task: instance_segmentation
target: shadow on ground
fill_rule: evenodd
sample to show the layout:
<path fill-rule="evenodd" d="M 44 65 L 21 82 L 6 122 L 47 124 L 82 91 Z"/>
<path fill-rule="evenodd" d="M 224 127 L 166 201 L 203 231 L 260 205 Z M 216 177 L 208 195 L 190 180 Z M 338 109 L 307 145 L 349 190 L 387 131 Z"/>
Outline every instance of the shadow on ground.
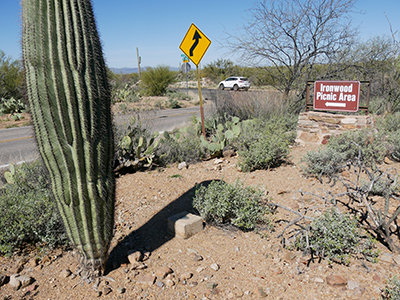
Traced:
<path fill-rule="evenodd" d="M 105 275 L 115 269 L 119 268 L 121 264 L 128 263 L 127 252 L 130 250 L 145 252 L 152 252 L 160 247 L 165 243 L 175 237 L 167 232 L 167 222 L 168 218 L 183 211 L 192 212 L 190 213 L 199 214 L 193 207 L 193 199 L 196 187 L 193 187 L 177 199 L 166 206 L 145 223 L 145 224 L 136 230 L 133 231 L 116 245 L 112 250 L 107 261 Z M 212 182 L 210 181 L 204 181 L 198 185 L 207 186 Z"/>

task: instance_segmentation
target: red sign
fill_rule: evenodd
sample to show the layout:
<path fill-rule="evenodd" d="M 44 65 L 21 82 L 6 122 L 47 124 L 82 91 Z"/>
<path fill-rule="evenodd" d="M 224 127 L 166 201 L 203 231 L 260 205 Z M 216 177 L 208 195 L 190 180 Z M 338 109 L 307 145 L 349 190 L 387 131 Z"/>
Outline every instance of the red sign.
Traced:
<path fill-rule="evenodd" d="M 359 108 L 360 82 L 358 81 L 315 81 L 314 86 L 314 109 L 317 110 L 343 111 L 352 112 L 357 112 Z"/>

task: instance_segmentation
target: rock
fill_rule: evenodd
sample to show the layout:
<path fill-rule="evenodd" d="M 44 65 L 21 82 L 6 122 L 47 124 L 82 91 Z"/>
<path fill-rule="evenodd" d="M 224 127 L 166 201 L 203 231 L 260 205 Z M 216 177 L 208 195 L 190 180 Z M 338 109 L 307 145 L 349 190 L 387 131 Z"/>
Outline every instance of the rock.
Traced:
<path fill-rule="evenodd" d="M 211 290 L 215 289 L 217 286 L 217 284 L 213 282 L 208 282 L 206 285 L 207 288 Z"/>
<path fill-rule="evenodd" d="M 196 270 L 197 273 L 200 273 L 206 269 L 203 267 L 198 267 Z"/>
<path fill-rule="evenodd" d="M 138 284 L 153 285 L 155 282 L 155 277 L 151 275 L 141 275 L 136 277 L 136 281 Z"/>
<path fill-rule="evenodd" d="M 117 288 L 117 292 L 120 294 L 124 294 L 126 292 L 126 288 L 122 287 L 118 287 L 120 288 Z"/>
<path fill-rule="evenodd" d="M 31 285 L 26 288 L 26 292 L 27 291 L 31 292 L 37 289 L 38 288 L 38 284 L 35 283 Z"/>
<path fill-rule="evenodd" d="M 171 287 L 175 285 L 175 282 L 173 280 L 169 279 L 166 280 L 166 285 L 169 287 Z"/>
<path fill-rule="evenodd" d="M 10 276 L 10 280 L 9 283 L 11 287 L 15 290 L 18 290 L 20 288 L 21 284 L 20 280 L 18 279 L 19 275 L 17 274 Z"/>
<path fill-rule="evenodd" d="M 288 263 L 290 263 L 296 258 L 296 254 L 295 254 L 292 252 L 286 252 L 283 257 L 283 260 Z"/>
<path fill-rule="evenodd" d="M 200 255 L 196 254 L 195 256 L 194 254 L 193 261 L 202 261 L 203 259 L 204 258 Z"/>
<path fill-rule="evenodd" d="M 236 154 L 234 150 L 227 150 L 223 151 L 223 157 L 226 158 L 230 158 L 234 156 L 236 155 L 234 154 Z"/>
<path fill-rule="evenodd" d="M 358 282 L 350 280 L 348 280 L 347 285 L 349 290 L 355 290 L 355 289 L 360 287 Z"/>
<path fill-rule="evenodd" d="M 384 162 L 387 164 L 392 164 L 393 162 L 389 157 L 385 157 Z"/>
<path fill-rule="evenodd" d="M 18 263 L 18 264 L 11 268 L 10 273 L 14 274 L 18 274 L 24 269 L 22 265 Z"/>
<path fill-rule="evenodd" d="M 268 296 L 267 293 L 265 293 L 262 287 L 259 287 L 255 292 L 260 298 L 264 298 Z"/>
<path fill-rule="evenodd" d="M 188 164 L 185 162 L 183 162 L 178 165 L 178 169 L 181 170 L 185 168 L 187 169 L 188 168 Z"/>
<path fill-rule="evenodd" d="M 187 280 L 190 279 L 193 275 L 192 273 L 188 272 L 181 274 L 180 278 L 183 282 L 183 280 Z"/>
<path fill-rule="evenodd" d="M 156 277 L 159 279 L 163 279 L 169 274 L 173 273 L 173 270 L 170 268 L 166 266 L 162 266 L 164 267 L 160 267 L 155 273 Z"/>
<path fill-rule="evenodd" d="M 203 229 L 203 219 L 199 216 L 184 211 L 168 218 L 167 223 L 168 231 L 172 234 L 182 239 L 186 239 L 202 231 Z"/>
<path fill-rule="evenodd" d="M 102 291 L 104 295 L 107 295 L 111 293 L 112 291 L 111 287 L 107 286 L 104 286 L 103 289 L 103 291 Z"/>
<path fill-rule="evenodd" d="M 221 164 L 224 162 L 222 159 L 215 159 L 213 163 L 216 165 Z"/>
<path fill-rule="evenodd" d="M 326 277 L 326 281 L 329 285 L 336 286 L 343 286 L 347 285 L 348 280 L 345 278 L 341 276 L 337 275 L 331 275 Z"/>
<path fill-rule="evenodd" d="M 9 281 L 9 277 L 6 275 L 0 274 L 0 287 L 7 283 Z"/>
<path fill-rule="evenodd" d="M 220 267 L 218 264 L 214 263 L 210 265 L 211 269 L 212 269 L 216 271 L 217 271 L 221 268 Z"/>
<path fill-rule="evenodd" d="M 391 263 L 393 258 L 393 255 L 388 253 L 385 253 L 381 255 L 380 260 L 382 262 L 384 262 Z"/>
<path fill-rule="evenodd" d="M 161 281 L 157 281 L 156 284 L 157 287 L 162 288 L 163 288 L 165 284 Z"/>
<path fill-rule="evenodd" d="M 313 280 L 317 283 L 323 283 L 324 281 L 322 278 L 318 277 L 317 277 Z"/>
<path fill-rule="evenodd" d="M 396 264 L 400 265 L 400 255 L 395 255 L 393 258 L 393 260 Z"/>
<path fill-rule="evenodd" d="M 132 265 L 143 260 L 143 254 L 139 251 L 137 251 L 131 250 L 127 252 L 127 257 L 129 261 Z"/>
<path fill-rule="evenodd" d="M 38 265 L 39 259 L 37 258 L 33 258 L 27 263 L 27 267 L 30 268 L 34 268 Z"/>
<path fill-rule="evenodd" d="M 60 278 L 65 278 L 69 277 L 72 273 L 69 269 L 64 269 L 66 270 L 61 271 L 59 275 Z"/>

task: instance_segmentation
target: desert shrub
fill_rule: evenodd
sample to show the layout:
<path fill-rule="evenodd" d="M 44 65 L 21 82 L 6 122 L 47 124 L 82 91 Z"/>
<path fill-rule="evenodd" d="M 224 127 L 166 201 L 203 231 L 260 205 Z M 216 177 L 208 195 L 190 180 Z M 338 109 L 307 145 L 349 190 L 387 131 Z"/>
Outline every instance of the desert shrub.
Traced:
<path fill-rule="evenodd" d="M 156 96 L 165 95 L 168 85 L 174 81 L 175 76 L 174 72 L 170 70 L 168 66 L 158 66 L 154 68 L 148 67 L 146 71 L 142 72 L 141 79 L 141 85 L 144 90 L 148 96 Z"/>
<path fill-rule="evenodd" d="M 256 228 L 257 223 L 266 222 L 266 215 L 269 211 L 265 202 L 264 191 L 250 187 L 245 187 L 238 180 L 233 184 L 226 183 L 223 181 L 213 181 L 207 186 L 196 186 L 195 196 L 193 200 L 193 205 L 199 212 L 206 222 L 220 224 L 230 224 L 245 230 L 251 230 Z"/>
<path fill-rule="evenodd" d="M 243 122 L 242 132 L 236 142 L 236 146 L 240 156 L 239 166 L 246 172 L 278 166 L 285 161 L 290 151 L 289 145 L 293 143 L 295 136 L 294 131 L 291 131 L 291 125 L 284 120 L 276 117 L 271 119 L 268 121 L 254 120 Z"/>
<path fill-rule="evenodd" d="M 366 130 L 354 131 L 349 131 L 330 139 L 327 145 L 317 151 L 311 151 L 307 153 L 303 159 L 307 165 L 303 170 L 309 175 L 318 176 L 322 174 L 333 174 L 340 171 L 344 166 L 346 161 L 358 158 L 360 154 L 362 155 L 361 159 L 368 165 L 375 163 L 382 163 L 388 151 L 388 145 L 383 134 L 365 129 Z"/>
<path fill-rule="evenodd" d="M 289 106 L 288 102 L 282 102 L 282 95 L 276 91 L 263 91 L 241 92 L 235 92 L 215 90 L 209 90 L 205 93 L 205 97 L 212 99 L 215 106 L 215 113 L 219 115 L 227 114 L 228 115 L 238 117 L 242 120 L 257 118 L 266 120 L 275 116 L 292 115 L 288 113 L 294 110 Z M 293 117 L 296 123 L 299 115 L 293 113 Z"/>
<path fill-rule="evenodd" d="M 61 219 L 57 210 L 49 188 L 50 183 L 44 166 L 38 162 L 30 164 L 24 164 L 17 168 L 13 177 L 14 184 L 6 184 L 4 188 L 0 190 L 0 253 L 8 255 L 17 249 L 21 249 L 27 244 L 43 243 L 50 247 L 54 247 L 60 244 L 65 244 L 67 240 L 64 231 Z"/>
<path fill-rule="evenodd" d="M 369 236 L 364 243 L 363 238 L 363 233 L 357 225 L 357 220 L 356 220 L 345 214 L 341 214 L 337 208 L 331 208 L 313 221 L 311 225 L 310 233 L 308 237 L 308 243 L 304 236 L 298 239 L 298 243 L 297 246 L 302 250 L 309 250 L 314 254 L 321 257 L 326 257 L 331 261 L 348 264 L 351 255 L 360 253 L 367 256 L 372 260 L 378 256 L 377 251 L 372 250 L 374 242 Z"/>
<path fill-rule="evenodd" d="M 178 100 L 192 100 L 192 97 L 183 92 L 177 91 L 168 90 L 166 94 L 166 95 L 169 99 Z"/>
<path fill-rule="evenodd" d="M 171 98 L 165 101 L 165 107 L 173 109 L 180 108 L 181 108 L 180 104 L 179 104 L 178 100 Z"/>
<path fill-rule="evenodd" d="M 4 52 L 0 50 L 0 98 L 11 98 L 22 99 L 22 94 L 23 78 L 22 65 L 21 61 L 17 60 L 12 60 L 12 58 L 6 55 Z"/>
<path fill-rule="evenodd" d="M 400 298 L 400 279 L 395 275 L 388 279 L 388 280 L 383 292 L 383 299 L 392 300 L 399 300 Z"/>
<path fill-rule="evenodd" d="M 12 98 L 7 99 L 3 98 L 2 97 L 0 104 L 0 113 L 3 114 L 9 114 L 22 113 L 25 109 L 26 108 L 25 105 L 21 100 Z"/>
<path fill-rule="evenodd" d="M 186 127 L 180 130 L 177 130 L 171 133 L 165 132 L 163 136 L 160 141 L 159 147 L 156 154 L 160 159 L 161 165 L 167 165 L 172 163 L 189 162 L 196 162 L 201 160 L 205 156 L 205 152 L 200 144 L 201 142 L 196 130 L 192 127 Z"/>

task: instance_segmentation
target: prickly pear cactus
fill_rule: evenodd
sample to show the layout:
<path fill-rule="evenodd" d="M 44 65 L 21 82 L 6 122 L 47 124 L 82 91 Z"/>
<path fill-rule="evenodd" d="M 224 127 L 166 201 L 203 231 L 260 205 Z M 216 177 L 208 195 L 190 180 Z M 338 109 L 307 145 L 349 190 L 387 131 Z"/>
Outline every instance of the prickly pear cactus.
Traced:
<path fill-rule="evenodd" d="M 23 33 L 22 38 L 23 61 L 26 78 L 26 88 L 34 125 L 36 138 L 42 158 L 51 176 L 52 189 L 69 238 L 81 254 L 80 262 L 83 270 L 80 274 L 89 279 L 100 275 L 105 265 L 113 232 L 114 215 L 115 181 L 112 167 L 114 151 L 110 90 L 106 74 L 106 68 L 90 0 L 22 0 Z"/>

